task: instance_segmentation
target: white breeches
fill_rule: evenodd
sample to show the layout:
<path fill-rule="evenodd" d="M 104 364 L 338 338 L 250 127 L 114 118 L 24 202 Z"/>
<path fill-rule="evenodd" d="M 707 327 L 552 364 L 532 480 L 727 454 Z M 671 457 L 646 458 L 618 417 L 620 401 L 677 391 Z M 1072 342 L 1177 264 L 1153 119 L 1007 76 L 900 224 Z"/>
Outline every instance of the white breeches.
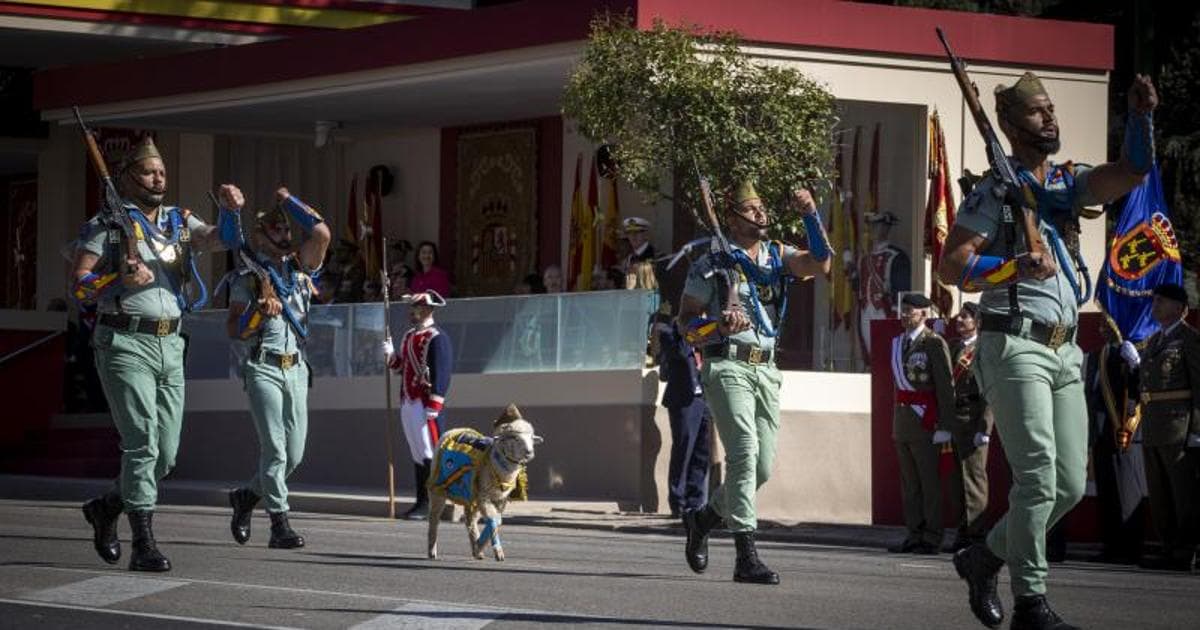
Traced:
<path fill-rule="evenodd" d="M 424 460 L 432 459 L 434 447 L 430 437 L 426 419 L 425 408 L 421 401 L 404 400 L 401 404 L 400 412 L 401 422 L 406 440 L 409 446 L 411 455 L 415 463 L 420 463 Z"/>

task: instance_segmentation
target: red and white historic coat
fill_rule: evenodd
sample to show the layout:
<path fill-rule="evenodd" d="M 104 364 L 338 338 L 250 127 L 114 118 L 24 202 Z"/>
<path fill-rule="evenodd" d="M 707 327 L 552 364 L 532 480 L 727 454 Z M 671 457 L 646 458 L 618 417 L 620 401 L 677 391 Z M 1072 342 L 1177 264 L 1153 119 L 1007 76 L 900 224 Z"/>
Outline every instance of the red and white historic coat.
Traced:
<path fill-rule="evenodd" d="M 401 374 L 401 403 L 408 401 L 420 401 L 429 417 L 435 418 L 441 413 L 450 384 L 453 367 L 452 349 L 449 338 L 441 329 L 432 324 L 416 326 L 407 331 L 389 362 L 389 368 Z"/>

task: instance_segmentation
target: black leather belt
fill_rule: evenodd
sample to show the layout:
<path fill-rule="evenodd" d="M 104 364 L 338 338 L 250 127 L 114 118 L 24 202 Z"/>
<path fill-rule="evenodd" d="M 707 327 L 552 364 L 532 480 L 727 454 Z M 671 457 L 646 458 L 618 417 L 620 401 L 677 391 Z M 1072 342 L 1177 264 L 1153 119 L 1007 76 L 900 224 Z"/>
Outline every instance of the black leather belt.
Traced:
<path fill-rule="evenodd" d="M 116 330 L 149 334 L 161 337 L 175 334 L 179 329 L 181 319 L 148 319 L 126 314 L 118 314 L 106 313 L 99 316 L 98 323 Z"/>
<path fill-rule="evenodd" d="M 702 353 L 705 358 L 729 358 L 739 360 L 754 365 L 769 364 L 773 362 L 775 352 L 774 348 L 766 349 L 750 345 L 729 343 L 704 346 Z"/>
<path fill-rule="evenodd" d="M 259 362 L 278 367 L 285 370 L 295 366 L 300 360 L 300 353 L 280 354 L 268 351 L 263 353 Z"/>
<path fill-rule="evenodd" d="M 1012 317 L 1007 315 L 990 314 L 986 313 L 981 315 L 980 324 L 980 330 L 1000 332 L 1028 339 L 1042 344 L 1052 349 L 1056 349 L 1062 345 L 1075 339 L 1076 327 L 1063 324 L 1046 324 L 1023 317 Z M 1024 321 L 1029 320 L 1028 331 L 1025 331 Z"/>

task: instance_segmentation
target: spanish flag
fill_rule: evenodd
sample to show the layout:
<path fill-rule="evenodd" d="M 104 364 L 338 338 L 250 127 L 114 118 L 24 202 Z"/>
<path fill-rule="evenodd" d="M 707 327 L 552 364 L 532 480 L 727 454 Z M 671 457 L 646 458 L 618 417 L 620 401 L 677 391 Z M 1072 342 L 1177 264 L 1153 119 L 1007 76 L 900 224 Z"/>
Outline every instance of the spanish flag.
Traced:
<path fill-rule="evenodd" d="M 930 116 L 928 129 L 930 143 L 928 176 L 930 181 L 925 220 L 925 249 L 932 259 L 931 270 L 936 270 L 942 257 L 944 245 L 955 218 L 955 206 L 950 181 L 948 159 L 944 135 L 936 109 Z M 931 299 L 944 317 L 948 317 L 954 305 L 954 298 L 950 290 L 938 280 L 936 271 L 933 271 Z"/>
<path fill-rule="evenodd" d="M 582 151 L 577 157 L 571 215 L 568 274 L 566 279 L 571 290 L 590 290 L 594 248 L 593 242 L 594 228 L 594 217 L 583 196 L 581 176 L 583 156 Z"/>

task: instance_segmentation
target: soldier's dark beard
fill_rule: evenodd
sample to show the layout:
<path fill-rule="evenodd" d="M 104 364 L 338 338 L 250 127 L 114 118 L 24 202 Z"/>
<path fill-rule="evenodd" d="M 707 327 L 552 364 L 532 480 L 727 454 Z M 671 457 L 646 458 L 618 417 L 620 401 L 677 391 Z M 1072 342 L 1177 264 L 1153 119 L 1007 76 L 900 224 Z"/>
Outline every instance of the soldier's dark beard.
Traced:
<path fill-rule="evenodd" d="M 1061 149 L 1061 140 L 1057 134 L 1052 138 L 1048 138 L 1036 133 L 1016 124 L 1013 124 L 1021 142 L 1037 150 L 1044 155 L 1054 155 Z"/>

